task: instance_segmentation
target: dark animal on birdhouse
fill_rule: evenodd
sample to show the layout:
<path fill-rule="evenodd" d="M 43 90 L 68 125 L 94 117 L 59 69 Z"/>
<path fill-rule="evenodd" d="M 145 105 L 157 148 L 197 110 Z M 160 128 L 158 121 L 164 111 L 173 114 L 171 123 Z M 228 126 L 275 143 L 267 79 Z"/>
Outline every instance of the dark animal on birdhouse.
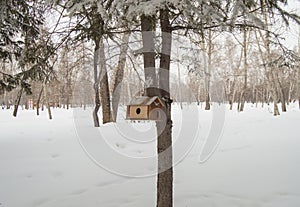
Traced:
<path fill-rule="evenodd" d="M 151 97 L 145 96 L 139 96 L 133 98 L 130 103 L 127 107 L 127 110 L 126 119 L 131 120 L 153 120 L 158 121 L 162 119 L 162 109 L 164 105 L 163 103 L 158 96 Z"/>

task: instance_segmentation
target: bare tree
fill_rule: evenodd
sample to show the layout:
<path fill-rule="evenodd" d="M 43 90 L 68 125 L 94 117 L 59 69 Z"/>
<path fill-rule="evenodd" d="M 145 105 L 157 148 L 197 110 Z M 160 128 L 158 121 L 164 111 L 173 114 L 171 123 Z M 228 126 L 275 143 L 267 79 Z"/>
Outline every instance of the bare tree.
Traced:
<path fill-rule="evenodd" d="M 129 44 L 129 40 L 130 34 L 126 32 L 126 33 L 123 34 L 122 41 L 120 48 L 120 52 L 119 59 L 115 75 L 114 85 L 113 88 L 112 102 L 113 120 L 115 121 L 117 120 L 117 116 L 119 101 L 120 101 L 121 91 L 122 84 L 121 84 L 124 77 L 124 70 L 126 62 L 126 58 L 128 50 Z"/>
<path fill-rule="evenodd" d="M 243 74 L 244 78 L 244 82 L 243 87 L 241 94 L 241 104 L 239 109 L 240 111 L 244 111 L 245 100 L 247 88 L 248 72 L 248 57 L 247 44 L 248 46 L 247 39 L 247 29 L 245 25 L 243 28 L 243 54 L 244 66 L 243 64 L 244 70 Z M 246 21 L 245 24 L 246 26 Z"/>

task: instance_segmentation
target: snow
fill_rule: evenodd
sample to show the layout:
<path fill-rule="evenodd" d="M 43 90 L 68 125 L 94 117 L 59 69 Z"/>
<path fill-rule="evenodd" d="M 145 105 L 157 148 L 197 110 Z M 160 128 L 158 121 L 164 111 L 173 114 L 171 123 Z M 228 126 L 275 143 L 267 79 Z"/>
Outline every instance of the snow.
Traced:
<path fill-rule="evenodd" d="M 156 160 L 155 126 L 153 122 L 132 123 L 124 120 L 124 112 L 120 114 L 118 124 L 106 124 L 98 129 L 93 128 L 90 111 L 53 109 L 54 120 L 48 120 L 46 112 L 42 112 L 41 117 L 36 117 L 33 110 L 20 110 L 17 118 L 11 117 L 12 111 L 0 110 L 0 207 L 76 207 L 88 206 L 121 207 L 155 206 L 156 195 L 155 158 Z M 300 206 L 300 181 L 299 177 L 300 145 L 299 135 L 300 113 L 296 103 L 289 106 L 289 111 L 276 118 L 271 113 L 272 107 L 267 105 L 263 108 L 248 103 L 245 112 L 239 113 L 215 104 L 212 111 L 205 111 L 200 107 L 185 104 L 182 111 L 175 103 L 173 107 L 174 127 L 173 131 L 174 145 L 174 153 L 176 164 L 174 171 L 174 206 L 183 207 L 213 206 L 232 207 L 236 206 L 279 207 L 285 206 L 296 207 Z M 206 160 L 203 154 L 212 152 L 215 145 L 216 151 Z M 94 132 L 99 138 L 94 137 Z"/>
<path fill-rule="evenodd" d="M 139 97 L 135 97 L 131 100 L 130 105 L 151 105 L 157 98 L 160 101 L 158 96 L 151 97 L 145 96 L 137 96 Z"/>

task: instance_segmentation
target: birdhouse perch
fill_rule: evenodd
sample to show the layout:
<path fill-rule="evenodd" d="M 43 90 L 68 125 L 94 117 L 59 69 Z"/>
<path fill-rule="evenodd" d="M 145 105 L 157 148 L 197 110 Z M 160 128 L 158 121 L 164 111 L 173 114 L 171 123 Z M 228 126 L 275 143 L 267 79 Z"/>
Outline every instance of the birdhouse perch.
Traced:
<path fill-rule="evenodd" d="M 163 103 L 158 96 L 151 97 L 145 96 L 139 96 L 133 98 L 130 103 L 127 107 L 126 119 L 131 120 L 153 120 L 157 121 L 161 120 L 162 116 L 162 109 L 164 105 Z"/>

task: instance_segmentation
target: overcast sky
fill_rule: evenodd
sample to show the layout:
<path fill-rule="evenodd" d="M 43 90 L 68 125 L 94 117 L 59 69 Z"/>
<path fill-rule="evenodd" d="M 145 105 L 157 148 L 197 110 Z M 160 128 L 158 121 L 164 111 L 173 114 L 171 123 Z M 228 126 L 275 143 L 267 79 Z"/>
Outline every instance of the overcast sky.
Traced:
<path fill-rule="evenodd" d="M 285 42 L 287 47 L 291 49 L 292 49 L 296 46 L 298 46 L 298 42 L 300 26 L 295 23 L 291 23 L 289 31 L 286 34 L 286 40 Z M 300 14 L 300 0 L 289 0 L 288 10 L 291 11 L 295 11 L 299 16 Z"/>

